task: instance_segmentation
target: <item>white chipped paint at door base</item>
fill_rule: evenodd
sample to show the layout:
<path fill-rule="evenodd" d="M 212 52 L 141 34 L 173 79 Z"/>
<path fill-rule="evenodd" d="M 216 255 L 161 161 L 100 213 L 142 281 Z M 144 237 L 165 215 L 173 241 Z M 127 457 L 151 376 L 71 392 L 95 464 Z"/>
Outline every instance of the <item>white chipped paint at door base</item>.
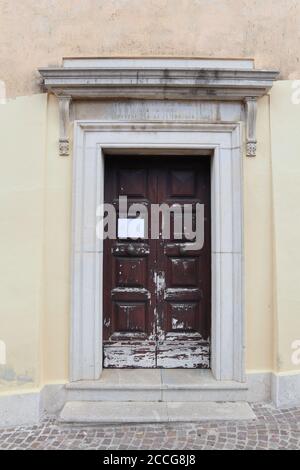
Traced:
<path fill-rule="evenodd" d="M 154 342 L 151 346 L 148 341 L 129 345 L 121 342 L 116 342 L 105 348 L 104 367 L 115 368 L 153 368 L 157 367 L 162 368 L 202 368 L 206 369 L 210 367 L 209 350 L 209 343 L 197 344 L 187 347 L 186 343 L 182 342 L 175 345 L 167 341 L 162 344 L 157 346 Z"/>
<path fill-rule="evenodd" d="M 209 352 L 209 343 L 203 344 L 204 345 L 195 344 L 192 346 L 185 342 L 177 343 L 174 346 L 174 343 L 169 344 L 167 340 L 163 344 L 158 346 L 157 357 L 157 367 L 166 368 L 203 368 L 205 369 L 210 367 Z"/>
<path fill-rule="evenodd" d="M 104 350 L 104 367 L 113 368 L 153 368 L 157 367 L 166 368 L 210 368 L 210 341 L 204 341 L 200 334 L 192 331 L 186 332 L 185 338 L 180 340 L 176 331 L 174 334 L 163 331 L 158 321 L 157 307 L 154 307 L 154 315 L 153 332 L 147 341 L 137 337 L 131 344 L 122 341 L 122 334 L 114 333 L 114 340 L 110 344 L 106 343 Z M 166 282 L 164 271 L 153 271 L 153 281 L 155 288 L 155 296 L 166 298 L 167 296 Z M 122 287 L 120 288 L 115 288 L 113 292 L 138 292 L 145 291 L 150 302 L 151 298 L 150 293 L 146 289 Z M 184 323 L 172 317 L 172 329 L 184 331 L 186 329 Z M 181 288 L 180 291 L 189 292 L 190 289 Z M 182 305 L 182 310 L 186 309 L 185 305 Z"/>
<path fill-rule="evenodd" d="M 155 356 L 156 354 L 156 348 L 154 342 L 151 346 L 151 344 L 141 342 L 136 344 L 126 345 L 121 342 L 115 342 L 110 345 L 105 347 L 104 362 L 104 367 L 115 368 L 155 368 L 156 364 Z"/>

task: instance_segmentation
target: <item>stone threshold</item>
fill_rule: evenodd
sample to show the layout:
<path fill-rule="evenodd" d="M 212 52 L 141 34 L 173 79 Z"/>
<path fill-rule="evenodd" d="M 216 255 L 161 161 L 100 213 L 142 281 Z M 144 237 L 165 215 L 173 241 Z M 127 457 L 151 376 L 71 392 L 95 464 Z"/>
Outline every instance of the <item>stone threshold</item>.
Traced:
<path fill-rule="evenodd" d="M 232 381 L 219 381 L 214 378 L 211 370 L 187 369 L 104 369 L 99 380 L 91 381 L 82 381 L 72 382 L 66 385 L 66 390 L 135 390 L 139 389 L 146 390 L 207 390 L 248 390 L 248 384 L 244 383 Z"/>
<path fill-rule="evenodd" d="M 249 404 L 245 402 L 225 403 L 207 402 L 195 403 L 173 402 L 106 402 L 76 401 L 66 403 L 59 417 L 59 422 L 63 424 L 82 425 L 150 423 L 166 423 L 187 422 L 212 421 L 220 421 L 255 420 L 256 416 Z"/>

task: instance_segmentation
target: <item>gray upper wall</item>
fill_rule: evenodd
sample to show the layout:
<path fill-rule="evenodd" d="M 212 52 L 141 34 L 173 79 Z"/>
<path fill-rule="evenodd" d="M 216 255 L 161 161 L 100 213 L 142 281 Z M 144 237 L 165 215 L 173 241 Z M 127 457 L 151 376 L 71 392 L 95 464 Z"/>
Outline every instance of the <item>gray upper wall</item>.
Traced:
<path fill-rule="evenodd" d="M 0 0 L 0 80 L 5 82 L 8 97 L 31 94 L 40 92 L 38 68 L 61 65 L 62 57 L 128 56 L 149 56 L 239 58 L 254 58 L 256 69 L 280 69 L 282 79 L 293 79 L 300 78 L 300 0 L 121 0 L 65 0 L 61 2 L 50 0 L 26 0 L 26 2 L 13 2 L 9 0 Z"/>

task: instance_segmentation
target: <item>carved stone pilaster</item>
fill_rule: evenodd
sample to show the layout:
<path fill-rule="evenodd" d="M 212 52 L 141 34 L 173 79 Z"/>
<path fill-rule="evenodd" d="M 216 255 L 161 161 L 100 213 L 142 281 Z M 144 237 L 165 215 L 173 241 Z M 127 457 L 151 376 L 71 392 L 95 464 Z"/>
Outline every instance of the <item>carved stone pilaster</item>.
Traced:
<path fill-rule="evenodd" d="M 71 97 L 64 95 L 58 95 L 59 105 L 59 156 L 68 156 L 70 152 L 69 130 L 70 114 L 70 107 Z"/>
<path fill-rule="evenodd" d="M 257 99 L 254 97 L 246 97 L 244 101 L 245 101 L 246 121 L 246 155 L 249 157 L 255 157 L 256 155 L 257 144 L 256 133 L 256 129 L 257 107 Z"/>

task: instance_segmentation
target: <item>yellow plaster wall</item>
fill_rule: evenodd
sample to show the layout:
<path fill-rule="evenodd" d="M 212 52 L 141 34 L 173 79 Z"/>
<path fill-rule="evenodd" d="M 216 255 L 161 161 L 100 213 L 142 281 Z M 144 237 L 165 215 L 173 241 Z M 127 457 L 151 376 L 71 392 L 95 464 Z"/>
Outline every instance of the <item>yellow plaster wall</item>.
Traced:
<path fill-rule="evenodd" d="M 244 187 L 244 254 L 245 292 L 246 330 L 246 364 L 248 370 L 260 371 L 271 370 L 273 365 L 273 345 L 274 327 L 273 318 L 272 263 L 273 249 L 272 214 L 270 134 L 269 111 L 269 97 L 267 96 L 259 100 L 257 122 L 257 154 L 255 158 L 244 157 L 243 163 Z"/>
<path fill-rule="evenodd" d="M 7 104 L 0 105 L 0 247 L 0 338 L 6 345 L 7 364 L 0 365 L 0 391 L 15 388 L 32 388 L 40 382 L 41 360 L 40 347 L 41 331 L 44 307 L 44 242 L 45 202 L 44 198 L 45 160 L 47 121 L 47 95 L 36 95 L 31 97 L 19 98 Z"/>
<path fill-rule="evenodd" d="M 48 107 L 48 123 L 45 192 L 45 271 L 44 275 L 45 289 L 44 307 L 45 317 L 43 328 L 43 353 L 43 382 L 62 382 L 68 378 L 68 363 L 70 320 L 69 316 L 70 308 L 70 276 L 71 264 L 70 260 L 71 244 L 71 194 L 72 172 L 72 158 L 58 156 L 58 114 L 57 101 L 53 96 L 49 96 Z"/>
<path fill-rule="evenodd" d="M 0 184 L 0 217 L 1 223 L 0 240 L 0 339 L 6 346 L 6 364 L 0 365 L 0 393 L 20 389 L 28 390 L 40 386 L 46 382 L 63 382 L 68 376 L 69 304 L 70 283 L 71 209 L 71 176 L 72 159 L 58 157 L 58 110 L 55 98 L 43 94 L 20 98 L 0 105 L 0 155 L 1 161 Z"/>
<path fill-rule="evenodd" d="M 277 330 L 277 350 L 274 358 L 276 370 L 280 373 L 288 370 L 300 371 L 300 364 L 294 364 L 291 359 L 293 351 L 291 347 L 293 342 L 300 339 L 300 251 L 299 247 L 300 239 L 300 85 L 291 81 L 281 81 L 276 83 L 272 90 L 270 111 L 271 121 L 272 165 L 273 216 L 274 244 L 274 279 L 275 283 L 274 296 Z"/>

